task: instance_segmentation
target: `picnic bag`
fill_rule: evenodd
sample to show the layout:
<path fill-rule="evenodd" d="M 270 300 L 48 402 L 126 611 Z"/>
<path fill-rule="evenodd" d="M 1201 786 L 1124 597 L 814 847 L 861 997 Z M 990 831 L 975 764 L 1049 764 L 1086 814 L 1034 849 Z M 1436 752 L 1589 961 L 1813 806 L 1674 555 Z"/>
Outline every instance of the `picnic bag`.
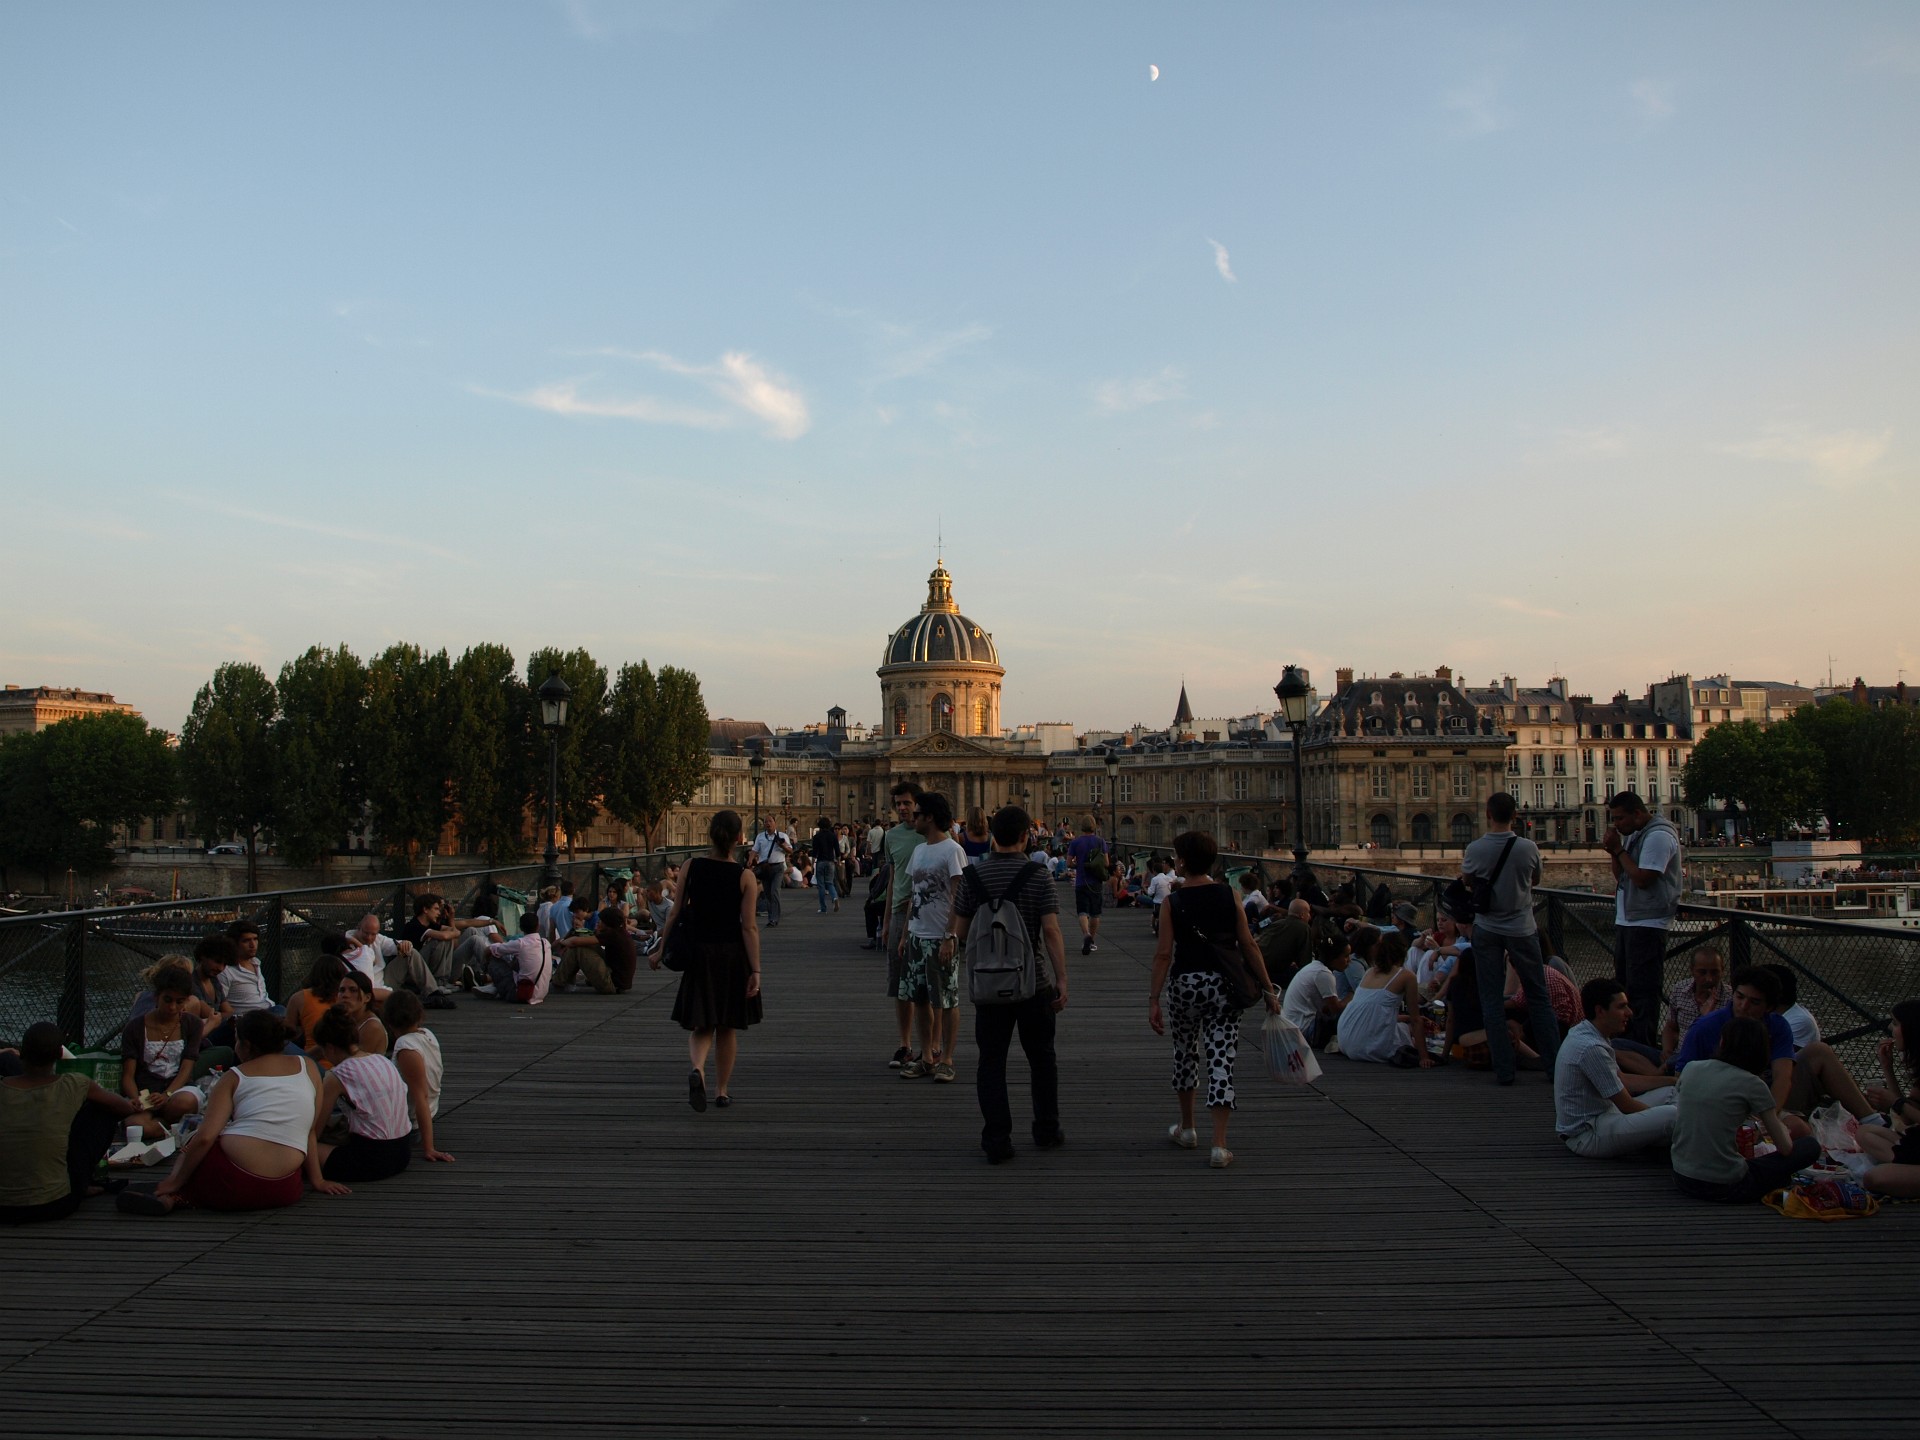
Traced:
<path fill-rule="evenodd" d="M 1762 1202 L 1788 1218 L 1829 1221 L 1870 1217 L 1878 1212 L 1881 1203 L 1854 1180 L 1822 1179 L 1792 1185 L 1764 1196 Z"/>
<path fill-rule="evenodd" d="M 1281 1013 L 1274 1012 L 1267 1015 L 1262 1027 L 1262 1047 L 1269 1074 L 1275 1079 L 1285 1083 L 1305 1085 L 1319 1079 L 1322 1073 L 1306 1036 Z"/>
<path fill-rule="evenodd" d="M 972 885 L 984 898 L 971 919 L 965 946 L 970 998 L 977 1005 L 1017 1004 L 1032 998 L 1038 992 L 1038 958 L 1033 941 L 1013 899 L 1045 867 L 1029 860 L 996 899 L 989 893 L 975 866 L 966 868 L 963 883 Z"/>

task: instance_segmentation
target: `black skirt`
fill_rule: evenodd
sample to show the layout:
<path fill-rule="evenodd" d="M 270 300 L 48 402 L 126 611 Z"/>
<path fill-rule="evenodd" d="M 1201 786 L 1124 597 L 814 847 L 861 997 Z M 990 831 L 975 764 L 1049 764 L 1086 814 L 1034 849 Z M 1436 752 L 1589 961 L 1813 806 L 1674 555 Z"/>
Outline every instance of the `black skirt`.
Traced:
<path fill-rule="evenodd" d="M 760 995 L 749 997 L 747 992 L 751 969 L 745 947 L 740 941 L 701 941 L 694 944 L 692 960 L 682 974 L 671 1018 L 687 1031 L 724 1029 L 742 1030 L 760 1022 L 763 1017 Z"/>

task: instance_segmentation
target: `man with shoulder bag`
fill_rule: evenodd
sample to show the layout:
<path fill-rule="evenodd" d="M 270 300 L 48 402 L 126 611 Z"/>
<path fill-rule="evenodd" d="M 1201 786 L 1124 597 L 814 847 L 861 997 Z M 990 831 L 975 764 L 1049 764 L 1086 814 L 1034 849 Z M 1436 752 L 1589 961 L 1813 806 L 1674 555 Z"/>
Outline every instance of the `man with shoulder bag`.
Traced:
<path fill-rule="evenodd" d="M 1526 998 L 1529 1031 L 1543 1067 L 1551 1078 L 1560 1041 L 1559 1025 L 1551 1003 L 1533 910 L 1533 888 L 1542 878 L 1541 854 L 1533 842 L 1512 830 L 1517 807 L 1511 794 L 1496 791 L 1486 802 L 1487 833 L 1467 846 L 1462 857 L 1462 874 L 1472 900 L 1473 955 L 1489 1050 L 1497 1084 L 1512 1085 L 1517 1063 L 1513 1044 L 1504 1022 L 1506 966 L 1511 963 Z"/>
<path fill-rule="evenodd" d="M 1067 970 L 1055 887 L 1045 867 L 1029 860 L 1024 852 L 1031 818 L 1020 807 L 1007 805 L 990 819 L 991 853 L 963 872 L 953 906 L 952 933 L 968 962 L 969 982 L 976 1006 L 977 1092 L 983 1119 L 981 1145 L 990 1162 L 997 1164 L 1013 1158 L 1012 1119 L 1006 1079 L 1007 1054 L 1016 1031 L 1030 1067 L 1033 1114 L 1032 1136 L 1036 1148 L 1051 1149 L 1065 1142 L 1059 1119 L 1057 1063 L 1054 1046 L 1057 1014 L 1067 1005 Z"/>
<path fill-rule="evenodd" d="M 1608 800 L 1610 826 L 1601 842 L 1609 856 L 1616 882 L 1615 977 L 1625 989 L 1632 1014 L 1627 1036 L 1644 1044 L 1657 1044 L 1661 1007 L 1666 995 L 1664 969 L 1669 925 L 1677 911 L 1682 890 L 1682 848 L 1676 827 L 1648 807 L 1635 791 L 1622 791 Z"/>

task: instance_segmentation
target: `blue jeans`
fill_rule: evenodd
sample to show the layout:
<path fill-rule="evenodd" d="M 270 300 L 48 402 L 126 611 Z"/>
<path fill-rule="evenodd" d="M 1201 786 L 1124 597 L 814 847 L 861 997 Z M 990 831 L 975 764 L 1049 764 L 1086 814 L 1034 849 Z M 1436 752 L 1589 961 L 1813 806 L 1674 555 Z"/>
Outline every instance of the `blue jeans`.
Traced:
<path fill-rule="evenodd" d="M 827 912 L 829 903 L 837 905 L 840 899 L 837 883 L 836 871 L 838 866 L 833 863 L 817 864 L 813 873 L 815 886 L 819 895 L 819 911 L 823 914 Z"/>
<path fill-rule="evenodd" d="M 1504 974 L 1507 963 L 1513 964 L 1527 1002 L 1529 1026 L 1547 1072 L 1552 1075 L 1559 1045 L 1559 1024 L 1551 1006 L 1537 934 L 1517 936 L 1488 933 L 1476 929 L 1471 940 L 1490 1058 L 1496 1077 L 1505 1082 L 1513 1080 L 1516 1066 L 1515 1052 L 1505 1024 Z"/>

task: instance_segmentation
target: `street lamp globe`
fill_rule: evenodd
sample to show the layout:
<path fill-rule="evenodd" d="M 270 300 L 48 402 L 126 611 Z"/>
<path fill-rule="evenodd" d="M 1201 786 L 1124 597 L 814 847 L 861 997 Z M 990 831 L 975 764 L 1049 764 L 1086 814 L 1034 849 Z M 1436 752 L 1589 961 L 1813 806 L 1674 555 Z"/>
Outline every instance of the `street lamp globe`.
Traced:
<path fill-rule="evenodd" d="M 1290 728 L 1297 730 L 1304 725 L 1308 717 L 1311 687 L 1307 671 L 1295 665 L 1289 665 L 1284 668 L 1282 679 L 1274 688 L 1282 713 Z"/>
<path fill-rule="evenodd" d="M 568 722 L 570 687 L 557 671 L 552 671 L 537 691 L 541 709 L 541 721 L 543 728 L 552 731 L 564 730 Z"/>

